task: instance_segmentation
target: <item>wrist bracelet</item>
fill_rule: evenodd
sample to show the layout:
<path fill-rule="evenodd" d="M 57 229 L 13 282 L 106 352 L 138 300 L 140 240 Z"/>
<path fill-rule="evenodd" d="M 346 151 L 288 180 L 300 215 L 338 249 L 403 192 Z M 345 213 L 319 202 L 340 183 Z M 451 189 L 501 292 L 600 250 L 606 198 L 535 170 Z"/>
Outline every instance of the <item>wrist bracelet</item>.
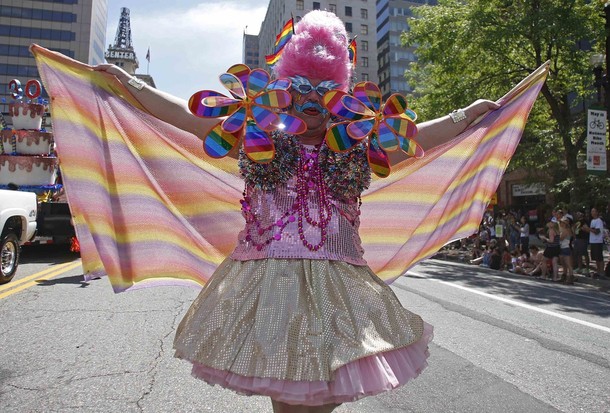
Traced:
<path fill-rule="evenodd" d="M 457 123 L 466 120 L 467 118 L 465 111 L 462 109 L 457 109 L 453 111 L 449 114 L 449 115 L 453 122 L 453 123 Z"/>
<path fill-rule="evenodd" d="M 145 87 L 146 83 L 142 80 L 134 76 L 128 82 L 128 84 L 138 90 L 142 90 Z"/>

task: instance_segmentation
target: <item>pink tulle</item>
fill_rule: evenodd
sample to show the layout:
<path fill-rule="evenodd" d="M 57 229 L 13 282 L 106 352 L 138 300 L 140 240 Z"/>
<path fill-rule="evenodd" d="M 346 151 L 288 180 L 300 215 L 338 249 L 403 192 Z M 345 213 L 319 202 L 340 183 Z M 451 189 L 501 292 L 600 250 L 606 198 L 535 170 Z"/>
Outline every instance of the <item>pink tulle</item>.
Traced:
<path fill-rule="evenodd" d="M 266 395 L 277 401 L 290 404 L 312 406 L 328 404 L 338 404 L 381 393 L 403 385 L 420 374 L 427 365 L 428 345 L 433 336 L 433 327 L 424 322 L 424 334 L 420 340 L 408 346 L 362 358 L 347 364 L 336 370 L 332 381 L 294 381 L 242 376 L 230 372 L 214 369 L 194 362 L 192 372 L 194 376 L 213 385 L 217 384 L 245 395 Z"/>

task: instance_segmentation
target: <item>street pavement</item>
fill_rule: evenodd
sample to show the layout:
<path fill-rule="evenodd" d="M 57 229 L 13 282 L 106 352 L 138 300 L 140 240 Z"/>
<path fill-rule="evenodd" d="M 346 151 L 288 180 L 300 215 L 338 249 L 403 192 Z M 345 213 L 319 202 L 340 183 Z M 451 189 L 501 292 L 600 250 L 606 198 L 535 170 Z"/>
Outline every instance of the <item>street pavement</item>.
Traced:
<path fill-rule="evenodd" d="M 416 380 L 395 391 L 340 406 L 336 413 L 432 413 L 445 412 L 468 413 L 531 413 L 561 412 L 609 413 L 610 399 L 610 301 L 607 293 L 582 285 L 566 286 L 465 264 L 428 259 L 391 285 L 402 304 L 434 326 L 435 337 L 430 346 L 429 366 Z M 84 283 L 78 258 L 68 257 L 66 261 L 43 262 L 26 257 L 13 287 L 26 278 L 35 277 L 34 285 L 0 299 L 0 413 L 90 412 L 133 413 L 196 412 L 271 413 L 269 399 L 262 397 L 244 397 L 227 390 L 207 385 L 191 377 L 188 363 L 173 358 L 172 343 L 177 325 L 197 294 L 198 290 L 175 287 L 160 287 L 118 294 L 113 293 L 106 278 Z M 70 270 L 46 280 L 35 275 L 66 264 Z"/>

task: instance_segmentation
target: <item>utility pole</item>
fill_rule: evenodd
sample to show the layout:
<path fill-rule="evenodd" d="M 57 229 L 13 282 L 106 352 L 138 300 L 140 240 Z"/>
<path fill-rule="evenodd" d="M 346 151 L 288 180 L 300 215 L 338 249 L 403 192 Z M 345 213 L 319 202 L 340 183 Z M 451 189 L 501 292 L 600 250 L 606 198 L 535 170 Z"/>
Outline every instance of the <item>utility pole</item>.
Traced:
<path fill-rule="evenodd" d="M 604 6 L 605 30 L 605 63 L 606 75 L 603 82 L 604 90 L 604 100 L 606 111 L 607 119 L 610 119 L 610 75 L 610 9 L 610 1 L 607 1 Z"/>

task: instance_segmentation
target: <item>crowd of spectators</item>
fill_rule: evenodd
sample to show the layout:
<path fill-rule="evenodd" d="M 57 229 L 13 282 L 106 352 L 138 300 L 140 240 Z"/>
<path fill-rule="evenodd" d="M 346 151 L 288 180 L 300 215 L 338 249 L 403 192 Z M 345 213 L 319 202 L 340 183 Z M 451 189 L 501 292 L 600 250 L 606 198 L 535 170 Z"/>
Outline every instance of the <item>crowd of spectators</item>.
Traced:
<path fill-rule="evenodd" d="M 588 212 L 577 211 L 573 214 L 561 208 L 555 208 L 551 216 L 532 228 L 528 216 L 511 211 L 507 212 L 501 211 L 495 215 L 490 212 L 486 213 L 479 227 L 479 231 L 466 240 L 461 240 L 461 248 L 471 250 L 470 263 L 498 270 L 504 270 L 519 274 L 570 284 L 574 284 L 574 275 L 579 274 L 594 278 L 605 277 L 610 278 L 610 262 L 604 267 L 604 248 L 610 248 L 610 238 L 607 224 L 594 207 Z M 540 242 L 530 243 L 531 236 L 537 238 Z"/>

